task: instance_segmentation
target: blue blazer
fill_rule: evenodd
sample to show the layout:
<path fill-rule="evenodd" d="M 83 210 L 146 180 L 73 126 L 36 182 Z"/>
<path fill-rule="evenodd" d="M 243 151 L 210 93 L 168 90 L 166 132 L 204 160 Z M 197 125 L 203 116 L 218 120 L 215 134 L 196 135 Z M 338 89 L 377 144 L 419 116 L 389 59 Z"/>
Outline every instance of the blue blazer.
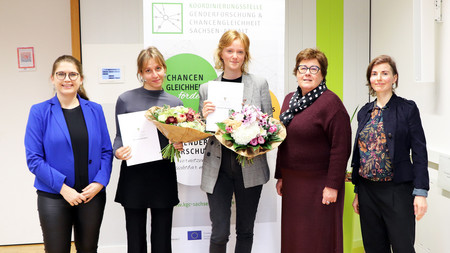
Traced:
<path fill-rule="evenodd" d="M 68 129 L 61 106 L 56 96 L 51 99 L 35 105 L 31 107 L 25 134 L 25 144 L 27 163 L 30 171 L 36 176 L 34 186 L 39 190 L 55 194 L 59 194 L 63 184 L 73 187 L 75 182 L 74 161 L 72 146 Z M 97 182 L 106 187 L 109 182 L 112 166 L 112 147 L 102 107 L 96 103 L 82 99 L 78 96 L 81 108 L 85 119 L 88 135 L 89 150 L 88 155 L 88 171 L 89 183 Z"/>
<path fill-rule="evenodd" d="M 384 128 L 386 135 L 386 139 L 389 156 L 393 164 L 393 168 L 394 176 L 393 181 L 397 183 L 412 182 L 415 189 L 429 190 L 428 162 L 425 135 L 422 126 L 419 111 L 417 106 L 413 101 L 404 99 L 394 94 L 386 105 L 387 108 L 383 111 Z M 353 169 L 352 176 L 353 183 L 357 185 L 359 176 L 358 172 L 360 167 L 360 157 L 358 145 L 359 134 L 365 126 L 370 118 L 374 105 L 375 101 L 365 105 L 358 113 L 358 124 L 353 151 L 352 164 Z"/>

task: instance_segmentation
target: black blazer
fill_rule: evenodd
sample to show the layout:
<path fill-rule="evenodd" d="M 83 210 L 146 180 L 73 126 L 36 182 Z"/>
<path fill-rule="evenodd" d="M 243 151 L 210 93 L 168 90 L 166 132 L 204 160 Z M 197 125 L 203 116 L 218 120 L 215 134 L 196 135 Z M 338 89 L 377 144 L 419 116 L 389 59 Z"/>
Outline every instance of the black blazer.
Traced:
<path fill-rule="evenodd" d="M 428 162 L 425 135 L 422 126 L 419 111 L 415 102 L 393 95 L 386 106 L 386 108 L 383 112 L 384 129 L 386 134 L 387 147 L 393 166 L 394 177 L 393 181 L 397 183 L 411 182 L 412 180 L 415 189 L 420 189 L 429 190 Z M 369 120 L 376 101 L 365 104 L 358 113 L 358 128 L 356 134 L 351 165 L 353 169 L 352 176 L 352 182 L 357 186 L 359 177 L 360 157 L 358 143 L 359 134 Z"/>

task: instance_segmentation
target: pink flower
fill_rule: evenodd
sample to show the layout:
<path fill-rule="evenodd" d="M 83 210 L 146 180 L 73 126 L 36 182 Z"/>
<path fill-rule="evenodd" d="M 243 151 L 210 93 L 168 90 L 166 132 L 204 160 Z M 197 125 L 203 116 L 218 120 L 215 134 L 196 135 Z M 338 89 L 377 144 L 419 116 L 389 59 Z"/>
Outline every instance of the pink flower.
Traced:
<path fill-rule="evenodd" d="M 275 125 L 271 125 L 268 130 L 270 133 L 273 133 L 277 131 L 277 126 Z"/>
<path fill-rule="evenodd" d="M 187 113 L 186 116 L 186 120 L 187 122 L 191 122 L 194 121 L 194 114 Z"/>
<path fill-rule="evenodd" d="M 258 144 L 258 138 L 256 137 L 250 141 L 250 145 L 255 146 Z"/>
<path fill-rule="evenodd" d="M 265 139 L 261 136 L 260 135 L 257 139 L 259 144 L 264 144 L 265 143 Z"/>
<path fill-rule="evenodd" d="M 194 121 L 195 117 L 195 111 L 191 108 L 189 108 L 187 113 L 186 114 L 186 121 L 190 122 Z"/>
<path fill-rule="evenodd" d="M 231 133 L 233 130 L 233 128 L 229 126 L 226 127 L 226 132 L 229 133 Z"/>

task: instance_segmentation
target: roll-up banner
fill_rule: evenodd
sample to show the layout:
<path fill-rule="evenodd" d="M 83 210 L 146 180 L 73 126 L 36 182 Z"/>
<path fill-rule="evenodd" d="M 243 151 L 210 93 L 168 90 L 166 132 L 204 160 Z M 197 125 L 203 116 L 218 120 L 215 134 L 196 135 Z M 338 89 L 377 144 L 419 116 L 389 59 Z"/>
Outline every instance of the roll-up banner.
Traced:
<path fill-rule="evenodd" d="M 215 70 L 213 56 L 220 38 L 225 31 L 233 29 L 246 33 L 250 40 L 251 61 L 249 65 L 249 72 L 267 79 L 271 93 L 274 117 L 278 118 L 281 103 L 284 97 L 284 74 L 285 0 L 271 0 L 249 1 L 227 0 L 201 1 L 196 0 L 170 1 L 161 0 L 159 1 L 143 0 L 144 46 L 156 46 L 165 57 L 167 65 L 167 74 L 164 86 L 165 91 L 180 98 L 186 106 L 198 111 L 199 96 L 198 89 L 203 84 L 220 76 L 221 70 Z M 183 154 L 177 165 L 177 174 L 180 203 L 174 208 L 172 243 L 174 252 L 207 252 L 211 233 L 211 222 L 209 218 L 209 209 L 206 194 L 200 188 L 203 152 L 207 139 L 185 144 Z M 255 225 L 253 252 L 279 252 L 280 225 L 279 204 L 272 179 L 270 187 L 263 187 Z M 233 201 L 231 224 L 232 222 L 229 250 L 233 249 L 235 242 L 234 224 L 235 218 Z M 276 154 L 276 150 L 267 153 L 271 172 L 271 178 L 273 177 Z"/>

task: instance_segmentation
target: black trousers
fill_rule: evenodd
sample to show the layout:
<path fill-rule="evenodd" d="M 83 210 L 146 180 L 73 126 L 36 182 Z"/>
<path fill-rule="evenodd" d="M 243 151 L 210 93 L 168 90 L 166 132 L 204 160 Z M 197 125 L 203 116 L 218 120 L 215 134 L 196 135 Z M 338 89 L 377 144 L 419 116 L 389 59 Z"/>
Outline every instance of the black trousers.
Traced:
<path fill-rule="evenodd" d="M 171 235 L 172 225 L 173 207 L 169 208 L 150 208 L 151 214 L 151 234 L 150 238 L 151 244 L 151 253 L 172 253 L 171 244 Z M 148 208 L 124 208 L 125 210 L 127 235 L 127 239 L 128 253 L 147 253 L 147 236 L 146 232 L 147 218 L 147 212 Z"/>
<path fill-rule="evenodd" d="M 75 245 L 78 253 L 93 253 L 97 252 L 98 243 L 100 228 L 103 216 L 106 200 L 106 194 L 100 191 L 90 202 L 76 206 L 72 206 L 64 199 L 58 199 L 52 198 L 38 194 L 38 209 L 40 222 L 43 234 L 45 248 L 45 252 L 50 253 L 70 253 L 72 226 L 74 231 Z"/>
<path fill-rule="evenodd" d="M 232 198 L 234 193 L 236 204 L 236 238 L 235 253 L 250 253 L 252 248 L 254 232 L 254 224 L 261 193 L 262 189 L 262 184 L 254 187 L 245 188 L 242 173 L 242 168 L 236 160 L 236 155 L 229 150 L 222 149 L 222 160 L 218 178 L 212 194 L 207 194 L 210 211 L 210 218 L 212 222 L 212 228 L 209 253 L 225 253 L 230 233 L 230 223 Z"/>
<path fill-rule="evenodd" d="M 413 203 L 414 200 L 412 183 L 396 184 L 392 182 L 374 182 L 361 178 L 361 183 L 358 184 L 358 194 L 360 217 L 363 242 L 366 253 L 389 253 L 393 251 L 395 253 L 414 253 L 415 229 L 415 219 Z"/>

